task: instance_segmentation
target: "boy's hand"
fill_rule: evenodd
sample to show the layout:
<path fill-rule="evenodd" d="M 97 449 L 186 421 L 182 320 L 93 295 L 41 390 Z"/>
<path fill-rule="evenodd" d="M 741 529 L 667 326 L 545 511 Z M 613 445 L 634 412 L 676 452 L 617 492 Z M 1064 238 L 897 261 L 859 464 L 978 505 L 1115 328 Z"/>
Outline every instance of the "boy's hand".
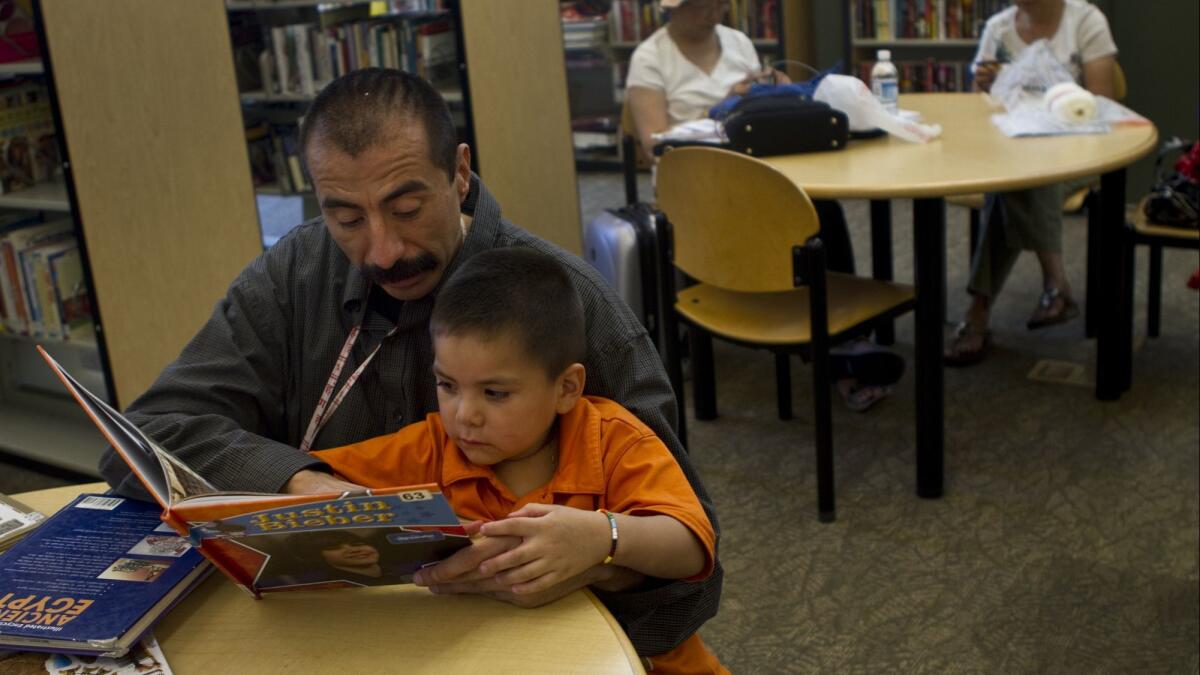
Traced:
<path fill-rule="evenodd" d="M 537 593 L 551 588 L 586 571 L 604 560 L 610 547 L 610 524 L 603 513 L 556 505 L 529 504 L 512 513 L 505 519 L 484 524 L 480 529 L 485 536 L 518 537 L 523 541 L 513 549 L 480 564 L 479 574 L 494 577 L 499 584 L 510 586 L 511 593 L 518 595 Z"/>

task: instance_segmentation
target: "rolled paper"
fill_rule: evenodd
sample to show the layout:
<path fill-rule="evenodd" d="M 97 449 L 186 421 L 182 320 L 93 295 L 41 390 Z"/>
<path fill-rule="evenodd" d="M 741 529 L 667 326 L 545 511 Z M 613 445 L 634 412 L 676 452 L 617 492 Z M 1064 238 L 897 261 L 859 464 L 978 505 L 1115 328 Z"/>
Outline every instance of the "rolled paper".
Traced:
<path fill-rule="evenodd" d="M 1054 86 L 1047 90 L 1043 99 L 1046 109 L 1057 119 L 1066 124 L 1081 124 L 1094 120 L 1097 113 L 1097 105 L 1094 95 L 1073 82 L 1066 82 Z"/>

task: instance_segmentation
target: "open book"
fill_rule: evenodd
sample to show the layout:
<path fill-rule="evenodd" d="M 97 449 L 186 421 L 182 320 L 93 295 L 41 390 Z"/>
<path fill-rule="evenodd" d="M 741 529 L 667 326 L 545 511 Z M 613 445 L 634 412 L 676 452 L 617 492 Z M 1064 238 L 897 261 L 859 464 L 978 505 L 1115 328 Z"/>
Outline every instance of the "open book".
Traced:
<path fill-rule="evenodd" d="M 297 495 L 222 492 L 146 436 L 117 411 L 87 390 L 39 346 L 40 353 L 106 438 L 163 509 L 162 520 L 191 541 L 216 567 L 252 594 L 288 590 L 410 583 L 414 572 L 469 544 L 468 536 L 439 488 L 433 484 L 337 494 Z"/>

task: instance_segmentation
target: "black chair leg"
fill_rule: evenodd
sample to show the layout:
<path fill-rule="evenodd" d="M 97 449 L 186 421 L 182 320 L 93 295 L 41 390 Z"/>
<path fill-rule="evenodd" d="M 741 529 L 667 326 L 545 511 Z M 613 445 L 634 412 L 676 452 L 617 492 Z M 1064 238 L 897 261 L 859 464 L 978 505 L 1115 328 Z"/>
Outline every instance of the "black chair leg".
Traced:
<path fill-rule="evenodd" d="M 1099 311 L 1097 304 L 1100 300 L 1100 294 L 1098 278 L 1100 268 L 1099 251 L 1100 238 L 1099 229 L 1100 219 L 1099 215 L 1100 209 L 1097 194 L 1093 191 L 1088 194 L 1085 203 L 1087 218 L 1086 278 L 1084 316 L 1086 338 L 1094 338 L 1096 334 Z"/>
<path fill-rule="evenodd" d="M 1159 337 L 1161 305 L 1162 249 L 1162 245 L 1152 244 L 1149 247 L 1148 306 L 1147 313 L 1147 336 L 1153 338 Z"/>
<path fill-rule="evenodd" d="M 693 383 L 694 412 L 697 420 L 713 420 L 718 416 L 716 403 L 715 378 L 712 338 L 709 334 L 693 326 L 689 326 L 688 336 Z"/>
<path fill-rule="evenodd" d="M 790 364 L 790 355 L 785 352 L 776 352 L 775 357 L 775 364 L 778 412 L 779 419 L 784 421 L 792 419 L 792 406 Z"/>
<path fill-rule="evenodd" d="M 816 239 L 794 251 L 794 264 L 796 276 L 805 279 L 809 287 L 809 296 L 811 328 L 811 345 L 816 456 L 816 474 L 819 521 L 826 523 L 832 522 L 836 519 L 835 505 L 832 436 L 831 385 L 831 370 L 829 356 L 830 341 L 828 333 L 827 288 L 825 274 L 824 252 L 820 240 Z"/>

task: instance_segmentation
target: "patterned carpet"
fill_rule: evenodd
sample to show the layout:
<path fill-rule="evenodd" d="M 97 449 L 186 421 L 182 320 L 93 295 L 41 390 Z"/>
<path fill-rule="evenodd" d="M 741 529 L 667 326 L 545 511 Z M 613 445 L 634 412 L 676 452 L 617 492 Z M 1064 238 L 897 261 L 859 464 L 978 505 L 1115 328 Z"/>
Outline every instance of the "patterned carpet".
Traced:
<path fill-rule="evenodd" d="M 721 554 L 727 573 L 721 612 L 701 630 L 707 642 L 736 673 L 1125 673 L 1200 673 L 1200 346 L 1200 296 L 1182 287 L 1186 275 L 1200 263 L 1195 251 L 1165 253 L 1162 337 L 1146 342 L 1135 355 L 1133 388 L 1117 403 L 1097 403 L 1089 387 L 1033 382 L 1025 376 L 1040 358 L 1077 362 L 1093 377 L 1094 343 L 1083 339 L 1081 321 L 1032 334 L 1023 327 L 1041 288 L 1034 257 L 1023 256 L 996 310 L 994 353 L 973 370 L 946 370 L 946 496 L 933 502 L 915 497 L 912 376 L 908 373 L 891 399 L 862 416 L 835 405 L 834 430 L 839 520 L 823 526 L 816 518 L 809 370 L 797 361 L 792 368 L 796 419 L 783 423 L 775 417 L 773 363 L 769 354 L 717 344 L 719 420 L 690 423 L 693 458 L 716 502 L 723 532 Z M 947 230 L 950 316 L 957 317 L 965 305 L 966 213 L 952 207 Z M 619 176 L 582 174 L 584 218 L 622 200 Z M 894 241 L 897 278 L 911 280 L 911 210 L 908 202 L 896 203 Z M 1067 260 L 1077 295 L 1083 296 L 1084 229 L 1081 217 L 1071 216 L 1066 227 Z M 12 492 L 64 482 L 0 463 L 0 491 Z M 866 204 L 846 202 L 861 270 L 870 268 Z M 1145 251 L 1139 253 L 1137 334 L 1144 334 Z M 912 326 L 908 317 L 897 323 L 897 350 L 911 361 Z"/>

